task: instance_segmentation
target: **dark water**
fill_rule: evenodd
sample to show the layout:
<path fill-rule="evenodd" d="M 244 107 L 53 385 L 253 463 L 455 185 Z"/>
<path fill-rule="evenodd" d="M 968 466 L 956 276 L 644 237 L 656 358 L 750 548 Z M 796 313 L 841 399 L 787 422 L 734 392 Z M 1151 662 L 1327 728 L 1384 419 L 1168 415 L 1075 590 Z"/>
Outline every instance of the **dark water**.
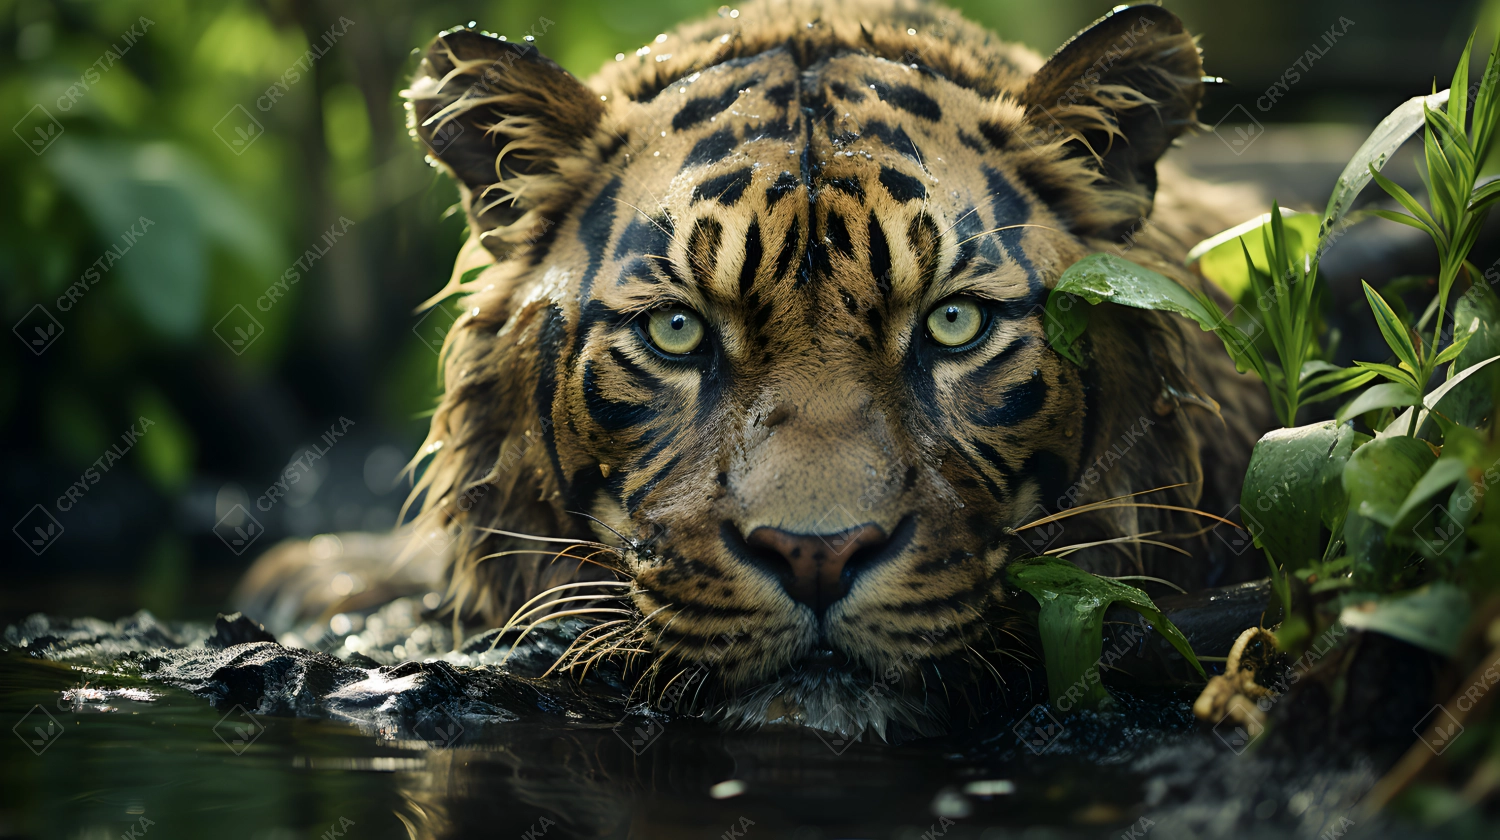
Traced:
<path fill-rule="evenodd" d="M 1103 719 L 1089 716 L 1066 719 L 1066 731 L 1038 757 L 1021 742 L 1008 719 L 958 738 L 892 747 L 873 740 L 844 744 L 804 730 L 776 729 L 732 734 L 693 721 L 590 724 L 544 715 L 498 723 L 466 717 L 445 747 L 327 720 L 261 716 L 249 724 L 242 710 L 214 708 L 200 697 L 118 672 L 40 660 L 11 651 L 0 653 L 0 719 L 16 733 L 4 737 L 0 801 L 0 836 L 86 838 L 142 837 L 353 838 L 410 837 L 827 838 L 1120 837 L 1146 816 L 1147 777 L 1131 763 L 1136 756 L 1211 737 L 1186 721 L 1189 693 L 1128 700 L 1151 712 Z"/>

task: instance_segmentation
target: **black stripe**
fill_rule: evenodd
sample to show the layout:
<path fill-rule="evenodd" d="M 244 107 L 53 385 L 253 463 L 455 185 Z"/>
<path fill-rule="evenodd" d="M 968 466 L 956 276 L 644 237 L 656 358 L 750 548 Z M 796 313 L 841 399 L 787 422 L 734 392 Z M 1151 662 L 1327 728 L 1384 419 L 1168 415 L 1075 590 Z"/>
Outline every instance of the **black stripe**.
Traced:
<path fill-rule="evenodd" d="M 871 136 L 906 157 L 919 164 L 921 163 L 921 155 L 914 143 L 899 125 L 893 128 L 878 120 L 873 120 L 863 125 L 862 136 Z"/>
<path fill-rule="evenodd" d="M 611 358 L 634 382 L 639 387 L 654 391 L 661 388 L 661 382 L 657 377 L 642 368 L 625 354 L 619 347 L 611 346 L 608 351 Z"/>
<path fill-rule="evenodd" d="M 826 237 L 830 248 L 847 257 L 853 257 L 853 245 L 843 217 L 840 213 L 830 211 L 827 215 L 826 224 Z"/>
<path fill-rule="evenodd" d="M 685 159 L 683 168 L 713 163 L 725 157 L 734 149 L 736 142 L 734 133 L 726 128 L 716 132 L 702 139 L 695 144 Z"/>
<path fill-rule="evenodd" d="M 588 299 L 594 279 L 602 264 L 615 218 L 616 197 L 622 183 L 620 177 L 616 176 L 610 180 L 591 203 L 580 219 L 577 235 L 588 255 L 588 263 L 582 278 L 578 295 L 580 299 Z"/>
<path fill-rule="evenodd" d="M 700 218 L 696 223 L 689 237 L 687 249 L 688 264 L 694 280 L 701 288 L 708 288 L 716 271 L 723 230 L 722 224 L 715 219 L 709 218 Z"/>
<path fill-rule="evenodd" d="M 983 166 L 982 169 L 990 196 L 995 228 L 1026 223 L 1032 214 L 1029 201 L 1021 195 L 1003 174 L 989 166 Z M 1026 271 L 1033 292 L 1044 284 L 1021 245 L 1024 228 L 1012 227 L 997 232 L 996 236 L 1012 259 Z"/>
<path fill-rule="evenodd" d="M 669 216 L 663 215 L 656 219 L 648 219 L 638 212 L 631 220 L 617 242 L 613 255 L 614 259 L 619 260 L 630 254 L 654 255 L 660 257 L 667 257 L 674 224 Z"/>
<path fill-rule="evenodd" d="M 979 455 L 992 465 L 1008 484 L 1013 484 L 1014 477 L 1013 472 L 1001 455 L 991 446 L 983 440 L 974 439 L 969 441 Z M 996 498 L 1004 498 L 999 489 L 995 486 Z M 986 476 L 986 482 L 990 481 Z"/>
<path fill-rule="evenodd" d="M 766 189 L 765 195 L 767 206 L 773 206 L 781 199 L 795 190 L 799 183 L 797 176 L 788 171 L 783 171 L 772 185 Z"/>
<path fill-rule="evenodd" d="M 637 257 L 629 262 L 622 270 L 616 282 L 617 286 L 627 285 L 632 280 L 645 283 L 660 284 L 660 279 L 653 270 L 652 262 L 642 257 Z"/>
<path fill-rule="evenodd" d="M 982 154 L 988 152 L 989 150 L 980 139 L 973 136 L 959 129 L 957 133 L 960 143 L 965 146 L 973 150 Z"/>
<path fill-rule="evenodd" d="M 763 245 L 758 220 L 753 218 L 746 235 L 745 253 L 741 268 L 739 282 L 740 293 L 742 298 L 747 295 L 758 273 L 763 256 Z"/>
<path fill-rule="evenodd" d="M 987 165 L 982 167 L 991 201 L 991 206 L 996 226 L 1026 223 L 1030 219 L 1031 208 L 1029 203 L 1001 172 Z"/>
<path fill-rule="evenodd" d="M 566 337 L 566 321 L 563 311 L 555 304 L 551 304 L 540 327 L 537 343 L 539 354 L 538 364 L 539 376 L 535 391 L 536 409 L 541 415 L 541 434 L 554 470 L 554 475 L 560 482 L 563 476 L 556 444 L 552 420 L 557 381 L 557 372 L 562 347 Z"/>
<path fill-rule="evenodd" d="M 982 387 L 1005 366 L 1022 350 L 1030 346 L 1033 337 L 1029 335 L 1021 335 L 1016 338 L 1002 350 L 979 366 L 964 375 L 965 382 L 970 387 Z"/>
<path fill-rule="evenodd" d="M 892 260 L 888 242 L 874 210 L 869 213 L 867 234 L 869 251 L 869 260 L 871 274 L 882 294 L 889 295 L 891 288 L 891 279 L 890 275 Z M 846 301 L 849 296 L 845 293 Z"/>
<path fill-rule="evenodd" d="M 627 511 L 633 513 L 649 493 L 675 468 L 682 458 L 682 453 L 677 453 L 668 462 L 640 487 L 626 498 L 625 503 Z"/>
<path fill-rule="evenodd" d="M 827 187 L 854 197 L 863 202 L 865 198 L 865 192 L 863 186 L 856 178 L 851 177 L 827 178 L 824 183 Z"/>
<path fill-rule="evenodd" d="M 617 432 L 639 424 L 655 416 L 656 412 L 647 403 L 631 403 L 612 400 L 606 397 L 600 392 L 596 369 L 592 359 L 584 364 L 583 385 L 585 407 L 593 420 L 606 431 Z"/>
<path fill-rule="evenodd" d="M 717 95 L 690 99 L 672 118 L 673 130 L 682 131 L 706 120 L 728 109 L 739 96 L 742 90 L 757 85 L 763 80 L 758 75 L 742 83 L 735 83 Z"/>
<path fill-rule="evenodd" d="M 765 91 L 765 96 L 770 102 L 783 109 L 787 107 L 790 102 L 795 90 L 795 85 L 791 82 L 787 82 L 770 88 Z"/>
<path fill-rule="evenodd" d="M 954 278 L 968 268 L 979 246 L 979 238 L 983 228 L 977 208 L 970 207 L 961 214 L 957 223 L 953 226 L 958 242 L 956 258 L 947 275 Z"/>
<path fill-rule="evenodd" d="M 871 77 L 865 77 L 864 82 L 872 88 L 881 99 L 895 107 L 927 120 L 936 121 L 942 119 L 942 110 L 936 101 L 918 89 L 909 85 L 893 84 Z"/>
<path fill-rule="evenodd" d="M 972 414 L 971 419 L 977 424 L 988 427 L 1001 426 L 1014 426 L 1035 416 L 1045 404 L 1048 388 L 1045 379 L 1039 370 L 1034 370 L 1027 379 L 1006 389 L 998 404 Z"/>
<path fill-rule="evenodd" d="M 739 200 L 752 181 L 753 169 L 746 167 L 705 181 L 694 187 L 691 194 L 690 203 L 707 198 L 716 199 L 721 205 L 732 206 Z"/>
<path fill-rule="evenodd" d="M 992 148 L 998 151 L 1006 150 L 1013 134 L 1008 130 L 995 123 L 987 121 L 981 121 L 978 125 L 978 130 Z"/>
<path fill-rule="evenodd" d="M 908 175 L 888 166 L 882 166 L 879 177 L 880 182 L 895 200 L 902 203 L 914 200 L 925 199 L 927 194 L 925 186 L 915 177 Z"/>
<path fill-rule="evenodd" d="M 794 216 L 789 229 L 784 239 L 777 258 L 775 273 L 775 279 L 779 280 L 786 277 L 800 247 L 801 230 L 799 218 Z"/>

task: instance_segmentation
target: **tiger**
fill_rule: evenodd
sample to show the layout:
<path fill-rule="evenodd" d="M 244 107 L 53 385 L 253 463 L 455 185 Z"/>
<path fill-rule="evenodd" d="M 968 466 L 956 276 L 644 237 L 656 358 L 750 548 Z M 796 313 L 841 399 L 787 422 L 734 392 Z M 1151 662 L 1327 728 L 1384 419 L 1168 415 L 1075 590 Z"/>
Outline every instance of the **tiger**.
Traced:
<path fill-rule="evenodd" d="M 696 713 L 730 727 L 785 723 L 837 731 L 944 732 L 1018 648 L 1016 597 L 1004 583 L 1008 560 L 1071 545 L 1080 564 L 1102 573 L 1151 572 L 1192 587 L 1248 576 L 1245 562 L 1178 508 L 1231 510 L 1252 444 L 1271 423 L 1263 389 L 1236 370 L 1217 340 L 1174 315 L 1104 304 L 1091 308 L 1079 366 L 1048 344 L 1045 302 L 1061 273 L 1088 253 L 1113 252 L 1207 294 L 1223 296 L 1183 264 L 1190 245 L 1256 212 L 1160 161 L 1177 138 L 1194 129 L 1207 80 L 1196 41 L 1174 14 L 1154 4 L 1117 8 L 1044 59 L 936 4 L 912 0 L 752 0 L 618 55 L 586 84 L 544 56 L 536 44 L 461 26 L 435 36 L 404 94 L 411 132 L 431 164 L 454 179 L 468 230 L 448 283 L 428 304 L 458 297 L 462 308 L 442 347 L 443 384 L 409 505 L 444 535 L 448 609 L 492 626 L 541 599 L 570 615 L 612 603 L 594 647 L 648 662 L 655 704 L 690 685 Z M 1111 502 L 1148 490 L 1150 506 Z"/>

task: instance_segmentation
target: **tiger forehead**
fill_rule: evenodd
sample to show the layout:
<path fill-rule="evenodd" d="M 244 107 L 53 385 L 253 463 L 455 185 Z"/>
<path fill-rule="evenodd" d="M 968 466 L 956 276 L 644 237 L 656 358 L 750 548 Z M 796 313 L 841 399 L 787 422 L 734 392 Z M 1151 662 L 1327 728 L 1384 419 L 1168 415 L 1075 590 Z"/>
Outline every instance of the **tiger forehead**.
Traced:
<path fill-rule="evenodd" d="M 1019 248 L 1020 236 L 992 238 L 988 229 L 1032 222 L 1036 203 L 1018 188 L 995 147 L 976 147 L 972 136 L 1003 134 L 992 122 L 980 127 L 975 94 L 910 67 L 868 55 L 846 54 L 801 69 L 783 47 L 750 59 L 718 65 L 667 86 L 650 101 L 625 105 L 617 160 L 622 173 L 604 188 L 617 206 L 596 208 L 612 215 L 609 259 L 618 294 L 637 298 L 682 297 L 689 303 L 741 301 L 762 283 L 802 288 L 833 277 L 846 295 L 917 296 L 942 273 L 976 272 L 1009 264 L 1024 276 L 1016 295 L 1028 294 L 1036 279 Z"/>

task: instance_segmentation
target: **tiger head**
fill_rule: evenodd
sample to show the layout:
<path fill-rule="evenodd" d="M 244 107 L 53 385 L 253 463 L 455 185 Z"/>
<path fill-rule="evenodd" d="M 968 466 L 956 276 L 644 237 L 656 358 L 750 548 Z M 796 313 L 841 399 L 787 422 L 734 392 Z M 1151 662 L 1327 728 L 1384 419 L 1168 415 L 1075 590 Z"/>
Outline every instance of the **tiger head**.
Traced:
<path fill-rule="evenodd" d="M 458 28 L 433 41 L 407 94 L 414 135 L 458 183 L 471 234 L 443 296 L 466 295 L 445 347 L 445 395 L 433 419 L 418 493 L 453 535 L 453 602 L 495 618 L 575 570 L 512 552 L 547 547 L 497 531 L 561 538 L 596 538 L 622 546 L 630 607 L 612 631 L 668 667 L 656 675 L 696 674 L 718 700 L 710 712 L 729 722 L 797 721 L 838 729 L 899 723 L 926 732 L 951 713 L 944 697 L 980 680 L 1007 645 L 1006 558 L 1044 548 L 1021 528 L 1054 510 L 1170 484 L 1157 501 L 1192 505 L 1204 490 L 1204 430 L 1228 458 L 1241 457 L 1199 381 L 1210 376 L 1197 342 L 1160 314 L 1099 306 L 1090 318 L 1088 368 L 1077 367 L 1048 346 L 1042 306 L 1059 273 L 1085 254 L 1110 248 L 1179 278 L 1183 244 L 1168 225 L 1150 223 L 1159 156 L 1194 120 L 1203 84 L 1198 48 L 1176 17 L 1154 5 L 1123 9 L 1098 22 L 1045 61 L 931 4 L 763 2 L 656 39 L 582 84 L 525 42 Z M 1160 529 L 1163 519 L 1135 509 L 1111 509 L 1063 526 L 1069 545 Z M 1142 561 L 1139 544 L 1116 544 L 1106 561 Z"/>

